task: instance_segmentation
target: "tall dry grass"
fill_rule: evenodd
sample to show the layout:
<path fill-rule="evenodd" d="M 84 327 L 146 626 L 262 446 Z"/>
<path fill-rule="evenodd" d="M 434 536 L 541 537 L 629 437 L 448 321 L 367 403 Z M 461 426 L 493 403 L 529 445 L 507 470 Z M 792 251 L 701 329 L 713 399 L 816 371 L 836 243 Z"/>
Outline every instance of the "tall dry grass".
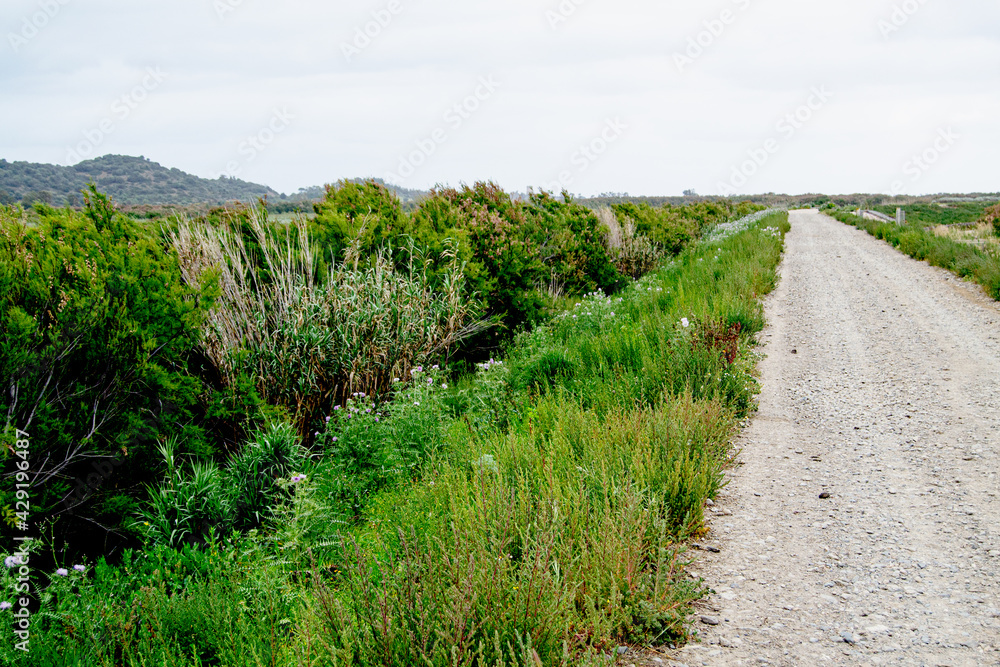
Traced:
<path fill-rule="evenodd" d="M 388 250 L 363 258 L 357 243 L 348 249 L 344 262 L 331 266 L 325 275 L 317 276 L 315 255 L 304 220 L 299 219 L 283 230 L 269 226 L 263 209 L 249 208 L 246 217 L 256 248 L 249 249 L 242 233 L 226 222 L 217 226 L 181 221 L 171 235 L 185 281 L 195 285 L 217 278 L 220 294 L 202 333 L 205 352 L 230 383 L 241 373 L 249 375 L 266 402 L 286 408 L 304 435 L 322 411 L 358 392 L 377 395 L 386 391 L 396 378 L 407 379 L 411 368 L 435 359 L 446 359 L 458 343 L 490 326 L 478 317 L 481 306 L 467 293 L 462 265 L 458 262 L 454 247 L 447 247 L 442 258 L 446 267 L 434 285 L 427 272 L 432 260 L 410 245 L 408 265 L 400 269 L 392 261 Z"/>
<path fill-rule="evenodd" d="M 637 232 L 635 222 L 626 217 L 623 223 L 619 221 L 614 211 L 607 207 L 602 207 L 595 212 L 604 229 L 604 241 L 616 267 L 622 273 L 636 279 L 653 270 L 666 257 L 666 252 L 646 236 Z"/>

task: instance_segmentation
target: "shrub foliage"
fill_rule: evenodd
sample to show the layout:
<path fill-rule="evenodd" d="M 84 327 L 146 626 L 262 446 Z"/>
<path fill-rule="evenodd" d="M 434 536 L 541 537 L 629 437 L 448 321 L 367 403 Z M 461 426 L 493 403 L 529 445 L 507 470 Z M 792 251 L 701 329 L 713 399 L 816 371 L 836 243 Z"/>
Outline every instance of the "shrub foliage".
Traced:
<path fill-rule="evenodd" d="M 764 324 L 757 297 L 773 287 L 785 223 L 774 216 L 695 243 L 704 230 L 745 211 L 725 203 L 664 210 L 641 206 L 596 211 L 543 192 L 518 201 L 491 183 L 436 190 L 409 215 L 379 182 L 330 186 L 312 221 L 274 223 L 261 205 L 217 210 L 200 219 L 144 226 L 117 213 L 111 200 L 91 188 L 84 211 L 0 208 L 0 409 L 6 414 L 1 505 L 13 505 L 16 471 L 12 445 L 16 428 L 30 433 L 32 520 L 55 543 L 30 542 L 24 554 L 50 581 L 37 587 L 29 664 L 175 665 L 284 664 L 582 664 L 622 641 L 667 642 L 685 637 L 691 601 L 704 589 L 684 576 L 683 540 L 703 530 L 702 505 L 718 490 L 732 426 L 753 408 L 751 337 Z M 0 623 L 4 659 L 13 659 L 11 627 Z M 0 599 L 14 591 L 13 569 L 0 575 Z M 458 376 L 442 367 L 455 358 L 472 372 Z M 96 564 L 55 571 L 70 558 Z M 86 525 L 93 550 L 80 547 Z"/>

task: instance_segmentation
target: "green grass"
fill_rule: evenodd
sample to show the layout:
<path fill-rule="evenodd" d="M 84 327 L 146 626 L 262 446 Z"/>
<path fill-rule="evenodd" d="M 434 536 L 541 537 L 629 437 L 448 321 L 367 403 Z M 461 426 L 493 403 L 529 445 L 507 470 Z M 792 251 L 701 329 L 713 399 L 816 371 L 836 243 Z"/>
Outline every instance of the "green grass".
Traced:
<path fill-rule="evenodd" d="M 982 248 L 938 235 L 921 224 L 912 222 L 904 226 L 862 219 L 847 212 L 832 212 L 832 216 L 841 221 L 866 231 L 877 238 L 885 240 L 902 252 L 914 258 L 948 270 L 959 276 L 973 281 L 982 286 L 986 293 L 994 299 L 1000 300 L 1000 255 L 986 247 Z"/>
<path fill-rule="evenodd" d="M 59 594 L 35 618 L 37 647 L 24 664 L 147 665 L 553 665 L 607 664 L 603 654 L 620 644 L 676 644 L 690 637 L 691 603 L 706 593 L 705 583 L 684 573 L 686 541 L 704 531 L 703 506 L 720 489 L 735 427 L 752 411 L 755 391 L 753 337 L 765 324 L 760 298 L 774 287 L 788 214 L 775 214 L 749 230 L 690 248 L 667 266 L 614 297 L 590 294 L 568 313 L 516 340 L 503 363 L 482 364 L 474 377 L 452 388 L 437 369 L 420 369 L 391 405 L 376 405 L 367 397 L 355 396 L 316 439 L 327 455 L 300 465 L 301 482 L 279 481 L 290 497 L 265 530 L 179 552 L 162 548 L 135 555 L 118 568 L 100 565 L 86 574 L 57 580 Z"/>

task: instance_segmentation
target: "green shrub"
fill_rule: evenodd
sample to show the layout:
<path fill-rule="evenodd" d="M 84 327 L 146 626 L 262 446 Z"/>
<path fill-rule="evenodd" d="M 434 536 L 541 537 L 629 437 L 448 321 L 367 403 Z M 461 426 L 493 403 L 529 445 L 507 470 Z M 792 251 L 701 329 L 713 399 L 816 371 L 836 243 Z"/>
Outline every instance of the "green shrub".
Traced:
<path fill-rule="evenodd" d="M 226 486 L 231 498 L 232 522 L 235 528 L 243 530 L 258 527 L 265 521 L 287 496 L 280 487 L 279 481 L 303 470 L 307 461 L 307 454 L 293 428 L 288 424 L 276 423 L 257 433 L 231 461 L 226 471 Z"/>
<path fill-rule="evenodd" d="M 316 216 L 310 224 L 311 234 L 321 250 L 320 255 L 324 261 L 339 262 L 343 260 L 346 250 L 353 245 L 359 249 L 359 256 L 364 257 L 386 250 L 389 245 L 399 245 L 397 240 L 409 231 L 407 221 L 397 197 L 383 185 L 374 181 L 359 183 L 341 181 L 336 186 L 327 185 L 325 198 L 314 206 Z"/>
<path fill-rule="evenodd" d="M 920 226 L 946 225 L 972 223 L 982 216 L 984 210 L 990 205 L 983 202 L 950 202 L 946 204 L 933 202 L 927 203 L 905 204 L 901 206 L 895 203 L 875 205 L 872 209 L 895 218 L 898 207 L 902 208 L 906 214 L 908 224 Z"/>
<path fill-rule="evenodd" d="M 167 471 L 160 486 L 150 489 L 148 506 L 140 511 L 136 525 L 149 543 L 175 547 L 191 544 L 204 543 L 214 531 L 225 532 L 232 523 L 232 499 L 226 491 L 224 474 L 213 462 L 191 461 L 189 475 L 177 458 L 175 441 L 169 440 L 159 447 Z"/>
<path fill-rule="evenodd" d="M 196 348 L 199 328 L 217 289 L 210 279 L 198 290 L 183 284 L 175 258 L 155 234 L 119 213 L 108 198 L 91 188 L 82 213 L 40 206 L 30 226 L 22 210 L 0 208 L 0 377 L 4 378 L 0 409 L 6 417 L 5 437 L 16 428 L 30 433 L 32 463 L 31 522 L 46 527 L 58 518 L 60 537 L 77 546 L 121 542 L 124 536 L 133 535 L 122 521 L 135 507 L 142 484 L 153 480 L 156 444 L 171 435 L 179 436 L 186 451 L 209 457 L 217 451 L 217 441 L 207 432 L 202 398 L 213 391 L 202 382 L 199 361 L 190 353 Z M 13 462 L 6 447 L 2 447 L 3 487 L 0 491 L 0 506 L 13 505 Z M 107 534 L 95 540 L 95 526 L 105 526 Z"/>
<path fill-rule="evenodd" d="M 981 219 L 982 222 L 992 225 L 995 235 L 1000 237 L 1000 203 L 987 209 Z"/>
<path fill-rule="evenodd" d="M 440 288 L 436 290 L 416 249 L 410 248 L 410 263 L 402 270 L 396 269 L 386 251 L 379 250 L 359 267 L 361 249 L 356 244 L 349 248 L 344 261 L 331 266 L 327 275 L 316 278 L 308 232 L 300 221 L 294 237 L 269 228 L 264 210 L 257 208 L 248 212 L 260 257 L 256 263 L 239 236 L 226 227 L 214 228 L 183 222 L 173 236 L 187 280 L 196 285 L 219 274 L 222 293 L 203 328 L 206 353 L 216 363 L 229 383 L 241 376 L 253 378 L 256 392 L 267 402 L 284 409 L 308 442 L 322 415 L 354 393 L 380 394 L 391 390 L 391 377 L 404 377 L 413 366 L 445 358 L 460 341 L 486 327 L 476 319 L 479 304 L 465 292 L 463 271 L 453 254 L 439 276 Z M 265 277 L 259 267 L 268 268 Z"/>
<path fill-rule="evenodd" d="M 259 527 L 272 518 L 275 510 L 290 497 L 287 487 L 282 487 L 281 481 L 311 467 L 307 454 L 293 428 L 289 424 L 275 423 L 255 433 L 225 468 L 208 461 L 191 461 L 189 474 L 177 455 L 175 443 L 170 439 L 159 448 L 166 470 L 162 483 L 150 489 L 149 501 L 139 512 L 139 519 L 135 525 L 144 535 L 148 543 L 178 548 L 184 545 L 207 543 L 215 537 L 227 536 L 233 530 L 247 530 Z"/>
<path fill-rule="evenodd" d="M 912 229 L 902 232 L 897 238 L 895 245 L 903 252 L 918 259 L 923 259 L 926 255 L 926 238 L 921 230 Z"/>
<path fill-rule="evenodd" d="M 360 392 L 348 399 L 344 407 L 333 410 L 325 429 L 317 434 L 317 445 L 327 452 L 329 477 L 320 483 L 330 497 L 336 499 L 345 515 L 356 519 L 361 517 L 371 496 L 380 491 L 393 488 L 419 476 L 423 465 L 440 446 L 444 435 L 442 398 L 447 385 L 437 367 L 429 368 L 419 366 L 409 370 L 410 381 L 405 383 L 400 379 L 398 390 L 393 401 L 381 404 Z"/>

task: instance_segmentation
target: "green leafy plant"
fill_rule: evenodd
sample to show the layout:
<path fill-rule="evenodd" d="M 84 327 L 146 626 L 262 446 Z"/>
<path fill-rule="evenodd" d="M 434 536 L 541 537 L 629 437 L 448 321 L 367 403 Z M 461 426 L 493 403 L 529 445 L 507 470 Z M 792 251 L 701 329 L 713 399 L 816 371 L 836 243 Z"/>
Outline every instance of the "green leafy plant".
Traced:
<path fill-rule="evenodd" d="M 72 542 L 84 532 L 90 545 L 104 541 L 92 539 L 95 528 L 104 530 L 105 538 L 121 544 L 129 538 L 121 510 L 136 502 L 140 485 L 153 479 L 156 441 L 181 433 L 186 450 L 209 456 L 216 447 L 204 428 L 202 398 L 206 392 L 190 353 L 196 346 L 205 306 L 214 298 L 214 282 L 207 279 L 199 290 L 182 283 L 175 258 L 154 231 L 141 227 L 117 211 L 112 201 L 91 187 L 82 213 L 39 206 L 30 225 L 23 209 L 0 207 L 0 410 L 5 416 L 5 429 L 19 428 L 31 436 L 32 523 L 58 522 L 62 536 Z M 7 461 L 2 469 L 3 493 L 12 488 L 15 472 Z"/>
<path fill-rule="evenodd" d="M 293 473 L 305 469 L 308 463 L 308 454 L 291 424 L 275 423 L 256 433 L 233 459 L 226 470 L 225 475 L 227 490 L 230 495 L 234 527 L 243 530 L 257 527 L 272 516 L 272 512 L 287 496 L 287 487 L 282 487 L 279 480 L 290 477 Z"/>
<path fill-rule="evenodd" d="M 159 447 L 166 469 L 164 480 L 159 486 L 150 489 L 148 506 L 140 511 L 136 526 L 150 543 L 175 547 L 206 542 L 213 533 L 224 533 L 232 524 L 233 515 L 232 500 L 226 489 L 224 473 L 213 463 L 193 460 L 190 465 L 190 474 L 186 471 L 182 462 L 178 460 L 176 441 L 168 440 Z"/>
<path fill-rule="evenodd" d="M 222 293 L 204 328 L 205 349 L 229 382 L 242 375 L 253 378 L 257 393 L 269 403 L 285 409 L 307 441 L 322 415 L 357 391 L 374 395 L 391 389 L 391 378 L 405 376 L 413 366 L 445 359 L 461 341 L 489 326 L 477 317 L 479 304 L 465 292 L 463 268 L 452 251 L 435 288 L 419 249 L 409 246 L 409 262 L 404 270 L 397 269 L 387 251 L 379 250 L 360 265 L 362 249 L 356 240 L 348 250 L 343 262 L 331 266 L 327 274 L 315 279 L 309 234 L 300 220 L 294 239 L 289 230 L 283 237 L 267 226 L 265 211 L 256 207 L 247 214 L 260 257 L 257 261 L 240 236 L 226 227 L 214 228 L 182 223 L 173 237 L 187 282 L 197 285 L 220 274 Z"/>

